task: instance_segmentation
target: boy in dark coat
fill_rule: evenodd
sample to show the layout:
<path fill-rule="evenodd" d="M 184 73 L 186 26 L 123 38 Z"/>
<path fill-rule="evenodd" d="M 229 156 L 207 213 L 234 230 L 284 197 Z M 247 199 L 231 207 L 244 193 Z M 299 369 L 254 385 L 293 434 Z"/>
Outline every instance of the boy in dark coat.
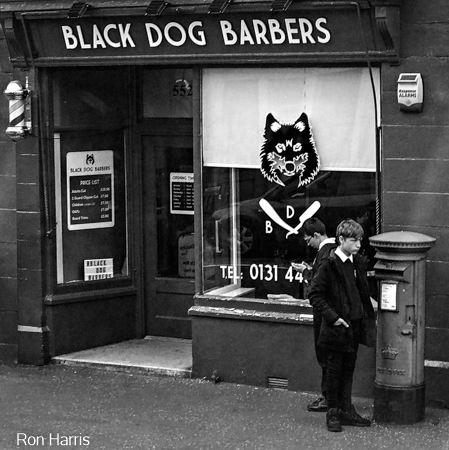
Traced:
<path fill-rule="evenodd" d="M 293 268 L 302 274 L 306 288 L 304 290 L 304 298 L 308 298 L 310 289 L 311 282 L 323 260 L 328 257 L 330 250 L 337 247 L 334 237 L 328 237 L 326 228 L 322 221 L 314 217 L 305 221 L 301 229 L 301 232 L 307 245 L 318 250 L 312 266 L 308 265 L 304 262 L 300 264 L 292 263 Z M 326 375 L 327 353 L 325 348 L 317 345 L 321 323 L 321 316 L 314 307 L 313 312 L 313 321 L 315 352 L 317 360 L 322 370 L 321 388 L 322 396 L 309 403 L 307 407 L 307 411 L 318 412 L 327 412 L 328 408 L 326 396 Z"/>
<path fill-rule="evenodd" d="M 327 349 L 327 392 L 328 410 L 326 416 L 328 431 L 342 431 L 342 425 L 370 426 L 371 422 L 358 414 L 352 403 L 352 385 L 359 344 L 374 346 L 375 324 L 375 314 L 370 298 L 364 258 L 357 254 L 360 249 L 364 229 L 356 222 L 350 219 L 341 222 L 337 228 L 336 237 L 338 248 L 330 251 L 328 258 L 324 259 L 313 279 L 309 298 L 310 302 L 323 318 L 317 344 Z"/>

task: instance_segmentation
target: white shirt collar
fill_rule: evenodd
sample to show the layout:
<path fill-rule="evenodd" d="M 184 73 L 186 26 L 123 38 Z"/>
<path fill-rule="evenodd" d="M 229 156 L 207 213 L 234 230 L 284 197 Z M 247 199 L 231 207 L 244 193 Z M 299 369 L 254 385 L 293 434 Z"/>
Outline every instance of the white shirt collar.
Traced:
<path fill-rule="evenodd" d="M 334 237 L 330 237 L 332 238 L 328 238 L 322 241 L 319 245 L 318 251 L 319 250 L 325 245 L 331 243 L 335 244 L 335 242 L 336 242 Z"/>
<path fill-rule="evenodd" d="M 343 263 L 347 261 L 349 259 L 352 263 L 353 261 L 353 257 L 352 253 L 350 256 L 345 255 L 342 250 L 341 250 L 339 246 L 335 251 L 335 254 L 339 256 Z"/>

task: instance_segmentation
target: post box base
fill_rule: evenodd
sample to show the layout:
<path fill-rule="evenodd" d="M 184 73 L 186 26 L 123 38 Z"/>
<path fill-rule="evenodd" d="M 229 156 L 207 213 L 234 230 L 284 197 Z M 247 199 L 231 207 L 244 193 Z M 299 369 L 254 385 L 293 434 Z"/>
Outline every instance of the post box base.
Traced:
<path fill-rule="evenodd" d="M 400 424 L 412 424 L 423 420 L 425 411 L 425 386 L 424 384 L 407 388 L 395 388 L 378 385 L 375 381 L 374 386 L 374 410 L 373 419 L 378 422 L 384 422 Z"/>

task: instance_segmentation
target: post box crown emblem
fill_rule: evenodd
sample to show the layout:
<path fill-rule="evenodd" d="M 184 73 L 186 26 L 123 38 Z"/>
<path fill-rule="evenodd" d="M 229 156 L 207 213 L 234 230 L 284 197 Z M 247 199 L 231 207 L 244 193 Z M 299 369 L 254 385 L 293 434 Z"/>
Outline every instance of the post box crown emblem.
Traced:
<path fill-rule="evenodd" d="M 386 359 L 395 360 L 398 354 L 399 353 L 397 349 L 393 348 L 389 345 L 381 351 L 383 359 Z"/>

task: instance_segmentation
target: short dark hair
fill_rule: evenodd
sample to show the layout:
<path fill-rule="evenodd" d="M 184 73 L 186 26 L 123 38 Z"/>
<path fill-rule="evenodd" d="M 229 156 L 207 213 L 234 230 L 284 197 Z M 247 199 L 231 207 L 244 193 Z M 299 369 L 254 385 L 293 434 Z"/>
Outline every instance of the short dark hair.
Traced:
<path fill-rule="evenodd" d="M 356 221 L 351 219 L 347 219 L 342 221 L 337 227 L 336 232 L 336 239 L 338 243 L 339 237 L 348 238 L 362 239 L 364 235 L 364 231 L 362 226 Z"/>
<path fill-rule="evenodd" d="M 322 235 L 326 235 L 326 228 L 323 222 L 317 218 L 313 217 L 306 220 L 303 225 L 301 231 L 304 235 L 311 236 L 316 232 Z"/>

